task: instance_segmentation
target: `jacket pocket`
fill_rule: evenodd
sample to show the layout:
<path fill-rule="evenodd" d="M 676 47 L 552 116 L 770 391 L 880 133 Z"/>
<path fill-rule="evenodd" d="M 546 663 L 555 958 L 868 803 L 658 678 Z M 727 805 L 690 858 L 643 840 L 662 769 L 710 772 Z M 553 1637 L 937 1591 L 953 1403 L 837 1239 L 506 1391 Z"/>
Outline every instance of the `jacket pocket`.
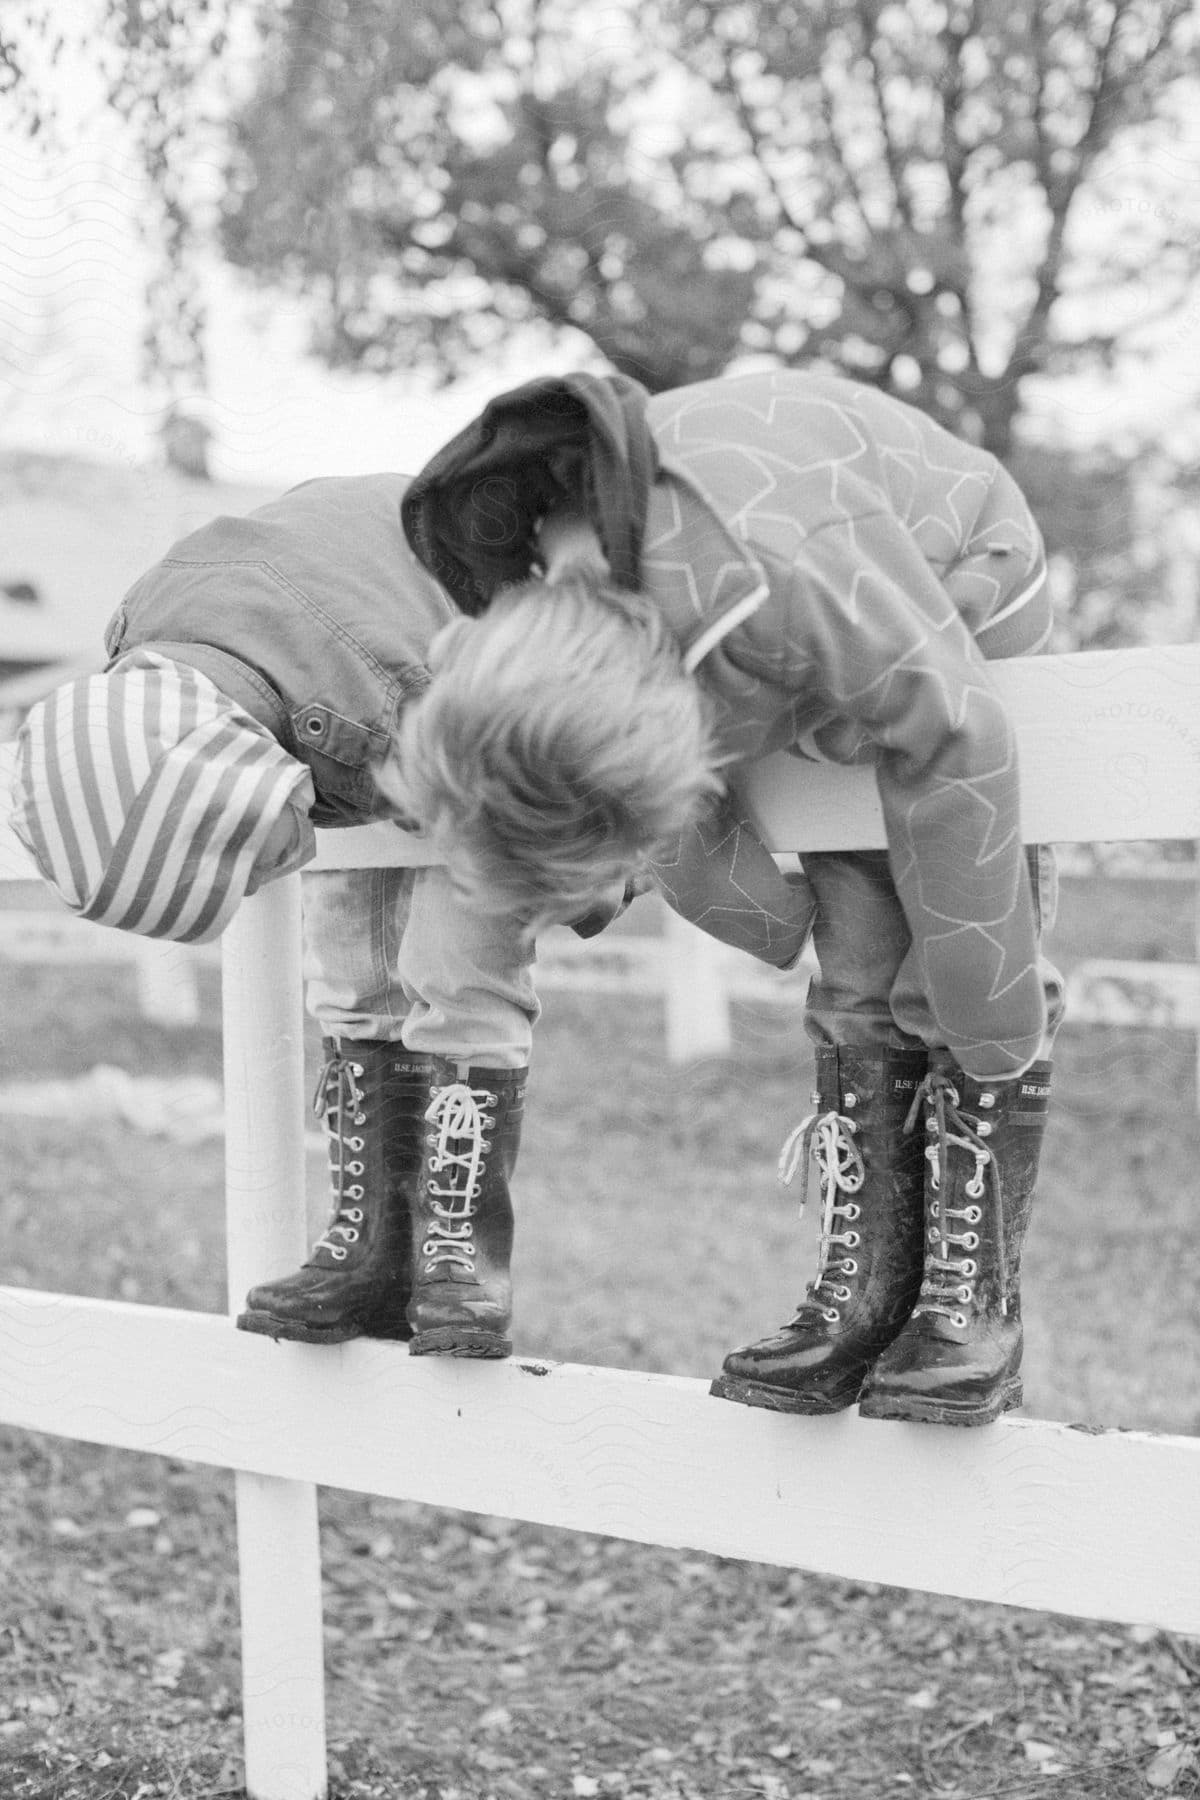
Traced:
<path fill-rule="evenodd" d="M 320 824 L 324 813 L 331 819 L 362 818 L 374 810 L 375 786 L 372 769 L 382 758 L 388 741 L 386 733 L 350 719 L 321 702 L 311 702 L 292 711 L 291 718 L 297 754 L 312 770 L 317 802 L 313 817 Z"/>

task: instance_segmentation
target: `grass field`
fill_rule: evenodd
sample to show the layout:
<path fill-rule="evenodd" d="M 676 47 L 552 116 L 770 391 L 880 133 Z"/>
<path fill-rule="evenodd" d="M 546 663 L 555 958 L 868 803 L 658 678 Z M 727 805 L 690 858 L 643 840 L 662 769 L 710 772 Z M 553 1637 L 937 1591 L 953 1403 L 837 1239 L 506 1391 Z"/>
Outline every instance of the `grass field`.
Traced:
<path fill-rule="evenodd" d="M 330 1717 L 336 1794 L 344 1800 L 558 1800 L 590 1795 L 689 1800 L 881 1800 L 887 1796 L 1047 1795 L 1105 1800 L 1200 1793 L 1200 1642 L 671 1553 L 328 1491 L 322 1495 Z M 773 1183 L 777 1144 L 807 1104 L 811 1068 L 799 1020 L 739 1011 L 737 1055 L 680 1072 L 664 1064 L 657 1005 L 552 993 L 541 1029 L 519 1179 L 517 1348 L 537 1355 L 708 1376 L 729 1347 L 786 1318 L 811 1266 L 814 1235 Z M 231 1478 L 184 1464 L 3 1433 L 6 1477 L 0 1491 L 0 1793 L 8 1800 L 191 1800 L 239 1793 L 239 1694 Z M 1195 1041 L 1183 1034 L 1066 1030 L 1057 1059 L 1056 1102 L 1027 1262 L 1027 1410 L 1054 1419 L 1200 1432 Z M 179 1147 L 117 1127 L 0 1119 L 0 1233 L 8 1281 L 216 1311 L 224 1306 L 220 1146 Z M 215 977 L 198 1027 L 168 1032 L 138 1019 L 128 972 L 0 969 L 4 1080 L 73 1075 L 103 1060 L 136 1072 L 220 1072 Z M 1187 884 L 1067 883 L 1055 949 L 1064 963 L 1092 954 L 1181 959 L 1193 955 L 1192 894 Z M 932 1518 L 930 1532 L 971 1532 L 971 1519 Z M 310 1203 L 319 1215 L 324 1172 L 312 1157 Z M 1164 1556 L 1195 1555 L 1196 1543 L 1163 1547 Z"/>

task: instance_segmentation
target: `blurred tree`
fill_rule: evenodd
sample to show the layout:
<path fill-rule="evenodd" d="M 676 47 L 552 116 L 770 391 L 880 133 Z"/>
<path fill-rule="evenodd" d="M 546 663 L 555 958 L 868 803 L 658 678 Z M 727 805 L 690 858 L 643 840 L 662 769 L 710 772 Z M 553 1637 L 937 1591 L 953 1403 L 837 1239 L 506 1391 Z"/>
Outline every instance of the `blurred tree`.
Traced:
<path fill-rule="evenodd" d="M 194 454 L 179 462 L 176 453 L 184 438 L 170 426 L 188 404 L 207 393 L 205 289 L 200 268 L 204 232 L 201 220 L 206 198 L 199 175 L 206 155 L 210 172 L 218 161 L 209 135 L 219 127 L 205 100 L 205 80 L 224 53 L 235 0 L 103 0 L 103 18 L 113 55 L 109 65 L 108 100 L 130 125 L 147 178 L 150 204 L 142 223 L 144 239 L 154 252 L 147 287 L 142 351 L 146 377 L 164 396 L 163 442 L 168 463 L 191 475 L 206 475 L 206 449 L 198 467 Z"/>
<path fill-rule="evenodd" d="M 1130 240 L 1109 218 L 1144 188 L 1171 122 L 1178 78 L 1192 71 L 1197 18 L 1190 0 L 655 0 L 588 11 L 558 0 L 299 0 L 261 10 L 262 62 L 257 91 L 237 116 L 224 242 L 234 261 L 310 298 L 320 352 L 331 362 L 385 368 L 421 361 L 451 376 L 485 356 L 522 321 L 582 333 L 610 363 L 657 389 L 716 374 L 746 354 L 788 365 L 818 361 L 896 392 L 1004 457 L 1011 447 L 1024 377 L 1102 366 L 1178 309 L 1200 266 L 1200 233 L 1184 199 L 1161 206 Z"/>

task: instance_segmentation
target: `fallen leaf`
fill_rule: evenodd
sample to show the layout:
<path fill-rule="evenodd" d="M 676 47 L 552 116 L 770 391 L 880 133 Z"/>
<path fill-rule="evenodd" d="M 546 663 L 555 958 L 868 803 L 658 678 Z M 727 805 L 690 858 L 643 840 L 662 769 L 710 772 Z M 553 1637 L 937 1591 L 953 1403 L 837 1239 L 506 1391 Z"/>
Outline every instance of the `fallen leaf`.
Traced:
<path fill-rule="evenodd" d="M 600 1783 L 597 1779 L 582 1775 L 575 1775 L 572 1779 L 572 1791 L 577 1800 L 592 1800 L 600 1794 Z"/>
<path fill-rule="evenodd" d="M 156 1527 L 161 1523 L 161 1515 L 150 1507 L 135 1507 L 127 1514 L 124 1521 L 126 1526 L 135 1529 L 144 1529 Z"/>
<path fill-rule="evenodd" d="M 935 1691 L 929 1688 L 923 1688 L 908 1696 L 905 1703 L 908 1706 L 920 1710 L 931 1710 L 937 1705 L 937 1696 Z"/>
<path fill-rule="evenodd" d="M 173 1689 L 178 1686 L 186 1659 L 186 1652 L 179 1648 L 174 1648 L 157 1655 L 154 1660 L 154 1671 L 149 1684 L 154 1688 Z"/>
<path fill-rule="evenodd" d="M 1181 1774 L 1192 1766 L 1196 1759 L 1193 1749 L 1187 1743 L 1176 1743 L 1160 1751 L 1152 1760 L 1146 1771 L 1146 1781 L 1151 1788 L 1162 1790 L 1170 1788 Z"/>

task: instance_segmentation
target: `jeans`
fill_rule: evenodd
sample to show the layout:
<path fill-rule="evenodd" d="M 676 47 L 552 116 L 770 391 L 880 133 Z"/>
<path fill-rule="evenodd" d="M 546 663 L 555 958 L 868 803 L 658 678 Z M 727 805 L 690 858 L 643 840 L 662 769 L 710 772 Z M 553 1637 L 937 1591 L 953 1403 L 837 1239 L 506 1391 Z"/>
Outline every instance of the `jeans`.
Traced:
<path fill-rule="evenodd" d="M 887 853 L 883 851 L 809 854 L 802 858 L 804 872 L 816 894 L 819 908 L 812 939 L 820 971 L 808 989 L 805 1020 L 806 1035 L 818 1046 L 907 1049 L 940 1047 L 938 1026 L 921 985 L 907 923 L 892 881 Z M 1057 907 L 1057 876 L 1052 849 L 1032 845 L 1027 851 L 1039 938 L 1052 928 Z M 1048 1059 L 1064 1010 L 1064 983 L 1059 971 L 1042 955 L 1038 962 L 1046 999 L 1047 1025 L 1037 1060 Z"/>
<path fill-rule="evenodd" d="M 410 1050 L 497 1069 L 522 1069 L 529 1064 L 532 1031 L 540 1012 L 531 973 L 535 953 L 507 920 L 475 911 L 456 893 L 442 865 L 374 868 L 309 872 L 302 874 L 307 1006 L 327 1037 L 398 1042 Z"/>

